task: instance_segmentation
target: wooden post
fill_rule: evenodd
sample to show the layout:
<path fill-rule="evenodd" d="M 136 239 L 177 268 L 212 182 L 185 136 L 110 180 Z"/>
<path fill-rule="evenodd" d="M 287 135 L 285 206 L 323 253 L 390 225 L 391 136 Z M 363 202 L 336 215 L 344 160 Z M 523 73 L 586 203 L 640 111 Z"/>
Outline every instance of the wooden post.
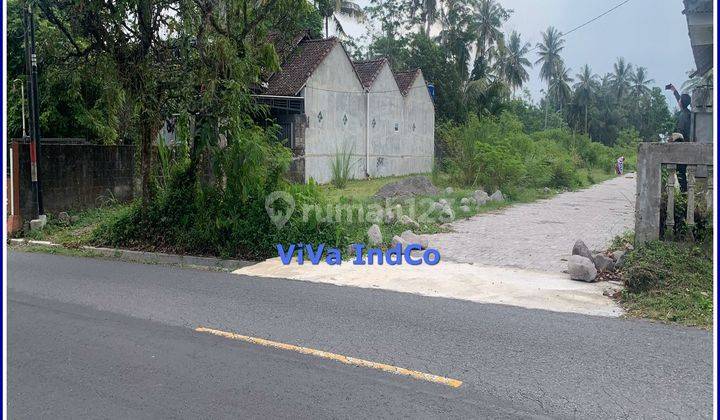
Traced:
<path fill-rule="evenodd" d="M 674 196 L 675 192 L 676 164 L 667 164 L 668 173 L 666 189 L 667 193 L 667 205 L 665 226 L 664 239 L 672 240 L 674 236 Z"/>
<path fill-rule="evenodd" d="M 687 232 L 687 236 L 688 240 L 693 241 L 693 230 L 695 226 L 694 216 L 695 208 L 695 175 L 696 165 L 687 165 L 686 175 L 687 179 L 687 213 L 686 218 Z"/>

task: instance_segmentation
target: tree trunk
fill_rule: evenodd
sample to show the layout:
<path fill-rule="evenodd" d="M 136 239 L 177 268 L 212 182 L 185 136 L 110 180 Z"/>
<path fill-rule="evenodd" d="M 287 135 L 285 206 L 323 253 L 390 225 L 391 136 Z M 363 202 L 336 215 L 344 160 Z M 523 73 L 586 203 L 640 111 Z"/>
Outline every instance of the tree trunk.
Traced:
<path fill-rule="evenodd" d="M 544 129 L 547 129 L 548 115 L 548 107 L 549 103 L 548 98 L 546 98 L 545 111 Z"/>
<path fill-rule="evenodd" d="M 589 105 L 585 104 L 585 134 L 588 134 L 588 106 Z"/>
<path fill-rule="evenodd" d="M 141 201 L 144 214 L 150 203 L 152 192 L 150 182 L 151 184 L 152 156 L 152 143 L 154 136 L 154 128 L 152 122 L 153 121 L 145 120 L 141 122 L 141 139 L 141 160 L 142 194 Z"/>
<path fill-rule="evenodd" d="M 325 17 L 325 37 L 327 38 L 329 35 L 329 25 L 328 20 L 329 22 L 329 17 Z"/>

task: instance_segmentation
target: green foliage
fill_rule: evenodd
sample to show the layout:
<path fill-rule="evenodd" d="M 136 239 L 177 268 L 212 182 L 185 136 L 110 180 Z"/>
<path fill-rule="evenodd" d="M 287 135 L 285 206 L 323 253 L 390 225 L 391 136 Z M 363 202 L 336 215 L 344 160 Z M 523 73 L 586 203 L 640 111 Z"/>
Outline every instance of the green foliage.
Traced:
<path fill-rule="evenodd" d="M 623 274 L 628 289 L 620 296 L 630 314 L 662 320 L 706 327 L 712 327 L 713 311 L 713 275 L 712 246 L 701 246 L 685 243 L 655 241 L 647 244 L 628 253 Z"/>
<path fill-rule="evenodd" d="M 331 161 L 331 182 L 337 189 L 344 189 L 351 175 L 351 170 L 353 165 L 352 160 L 352 155 L 354 151 L 354 147 L 348 147 L 345 143 L 341 149 L 337 150 Z"/>
<path fill-rule="evenodd" d="M 453 180 L 461 185 L 470 186 L 482 185 L 487 189 L 499 188 L 504 189 L 520 187 L 533 188 L 541 187 L 574 188 L 582 185 L 581 170 L 600 169 L 609 173 L 612 169 L 613 151 L 604 145 L 592 141 L 586 136 L 574 135 L 565 130 L 557 129 L 538 132 L 529 135 L 524 132 L 523 125 L 517 117 L 507 112 L 497 117 L 479 117 L 471 115 L 466 124 L 460 125 L 448 123 L 441 126 L 438 133 L 445 145 L 448 155 L 445 164 Z"/>

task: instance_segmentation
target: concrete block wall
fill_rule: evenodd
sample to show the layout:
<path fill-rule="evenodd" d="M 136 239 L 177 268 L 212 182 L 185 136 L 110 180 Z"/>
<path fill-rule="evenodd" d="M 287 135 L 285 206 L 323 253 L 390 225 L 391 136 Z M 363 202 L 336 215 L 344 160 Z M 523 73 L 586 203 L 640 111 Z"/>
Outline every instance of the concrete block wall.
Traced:
<path fill-rule="evenodd" d="M 40 172 L 44 206 L 46 214 L 56 214 L 62 211 L 86 209 L 96 207 L 100 204 L 103 198 L 112 197 L 120 202 L 127 202 L 133 198 L 134 159 L 134 147 L 130 145 L 117 145 L 111 146 L 99 145 L 83 142 L 72 142 L 59 139 L 41 142 L 40 165 Z M 18 163 L 19 205 L 22 217 L 26 220 L 36 217 L 37 203 L 31 186 L 29 142 L 21 140 L 12 140 L 17 143 Z"/>

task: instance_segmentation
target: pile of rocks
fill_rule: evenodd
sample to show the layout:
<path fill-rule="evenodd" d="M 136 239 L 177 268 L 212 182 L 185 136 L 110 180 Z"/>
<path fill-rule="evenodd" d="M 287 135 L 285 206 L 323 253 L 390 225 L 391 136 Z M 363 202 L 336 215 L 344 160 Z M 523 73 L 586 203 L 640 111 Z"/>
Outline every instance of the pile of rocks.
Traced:
<path fill-rule="evenodd" d="M 586 244 L 581 240 L 577 240 L 574 245 L 572 251 L 572 255 L 568 261 L 568 272 L 572 279 L 588 282 L 594 282 L 598 277 L 598 273 L 609 272 L 613 272 L 623 266 L 625 258 L 625 251 L 616 251 L 610 254 L 604 253 L 591 253 Z"/>
<path fill-rule="evenodd" d="M 423 250 L 429 248 L 429 238 L 425 235 L 419 235 L 410 230 L 404 230 L 400 236 L 395 235 L 392 239 L 392 247 L 400 243 L 403 247 L 409 244 L 419 244 Z M 372 247 L 377 247 L 383 245 L 383 236 L 379 225 L 374 224 L 367 230 L 368 245 Z M 408 216 L 401 216 L 401 222 L 403 218 Z M 418 223 L 413 221 L 416 225 Z"/>

